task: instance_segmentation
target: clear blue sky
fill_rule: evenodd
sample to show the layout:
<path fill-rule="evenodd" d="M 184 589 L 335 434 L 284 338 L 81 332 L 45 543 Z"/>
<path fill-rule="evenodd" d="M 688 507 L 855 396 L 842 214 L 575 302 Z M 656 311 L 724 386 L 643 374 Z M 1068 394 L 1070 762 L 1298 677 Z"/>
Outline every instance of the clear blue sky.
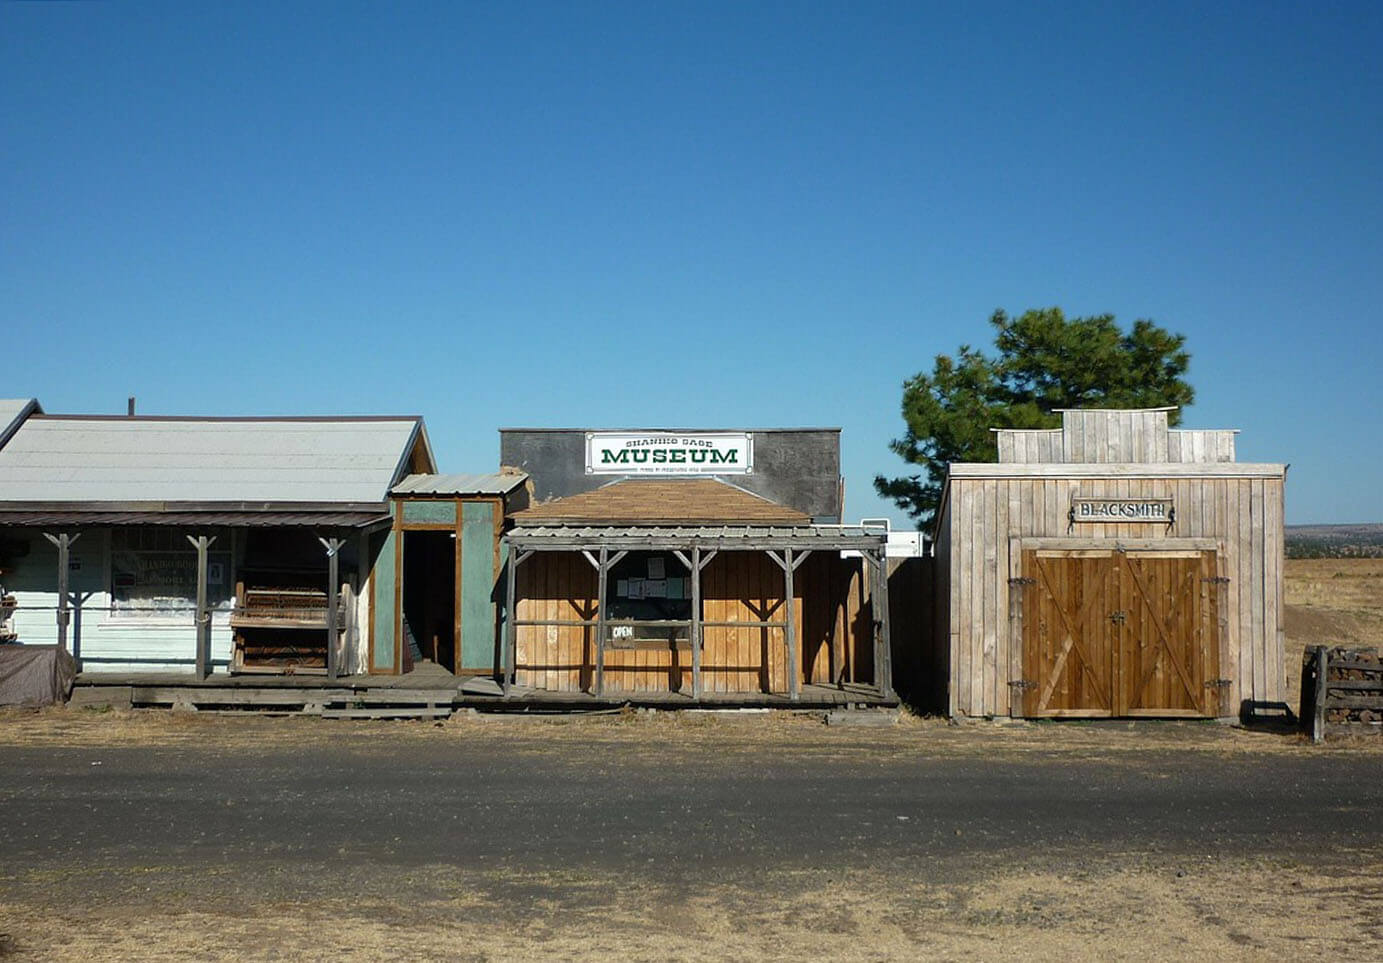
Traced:
<path fill-rule="evenodd" d="M 1058 305 L 1071 314 L 1113 312 L 1125 325 L 1142 316 L 1187 335 L 1197 396 L 1187 427 L 1241 427 L 1240 460 L 1289 462 L 1290 522 L 1383 522 L 1383 324 L 1383 3 L 1290 3 L 381 3 L 0 4 L 0 396 L 37 396 L 50 412 L 122 412 L 131 393 L 145 414 L 422 413 L 445 471 L 493 470 L 500 426 L 842 426 L 848 517 L 898 513 L 872 493 L 871 477 L 908 470 L 886 447 L 901 432 L 900 383 L 961 343 L 987 343 L 992 310 Z"/>

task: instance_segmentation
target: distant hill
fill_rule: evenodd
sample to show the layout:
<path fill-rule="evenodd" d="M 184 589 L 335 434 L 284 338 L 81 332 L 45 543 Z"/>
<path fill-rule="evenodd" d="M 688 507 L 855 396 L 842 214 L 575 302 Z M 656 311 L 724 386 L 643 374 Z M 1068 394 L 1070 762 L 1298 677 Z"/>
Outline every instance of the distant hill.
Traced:
<path fill-rule="evenodd" d="M 1353 525 L 1323 525 L 1287 526 L 1285 536 L 1287 558 L 1383 558 L 1383 524 L 1357 524 Z"/>

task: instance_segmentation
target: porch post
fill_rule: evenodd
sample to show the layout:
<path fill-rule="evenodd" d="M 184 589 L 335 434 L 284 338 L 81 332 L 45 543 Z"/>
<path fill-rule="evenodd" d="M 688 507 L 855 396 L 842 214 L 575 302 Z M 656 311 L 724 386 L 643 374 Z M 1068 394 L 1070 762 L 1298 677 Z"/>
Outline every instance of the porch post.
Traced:
<path fill-rule="evenodd" d="M 58 644 L 66 652 L 68 648 L 68 627 L 70 619 L 69 578 L 69 569 L 70 547 L 80 537 L 80 533 L 73 535 L 62 533 L 56 536 L 44 532 L 44 537 L 58 549 L 58 600 L 56 614 Z"/>
<path fill-rule="evenodd" d="M 606 608 L 605 600 L 607 593 L 609 560 L 608 547 L 601 546 L 597 566 L 597 632 L 596 643 L 594 693 L 597 697 L 603 696 L 604 682 L 605 643 L 607 631 Z"/>
<path fill-rule="evenodd" d="M 785 594 L 787 649 L 787 675 L 789 699 L 797 702 L 800 698 L 798 643 L 797 639 L 794 598 L 794 578 L 795 568 L 792 547 L 784 549 Z"/>
<path fill-rule="evenodd" d="M 210 673 L 210 627 L 211 618 L 207 603 L 208 557 L 208 547 L 215 541 L 215 537 L 202 536 L 186 536 L 188 541 L 197 549 L 197 596 L 195 621 L 196 631 L 196 660 L 195 675 L 200 680 L 206 679 Z"/>
<path fill-rule="evenodd" d="M 327 649 L 326 666 L 328 678 L 334 680 L 339 678 L 339 658 L 338 651 L 340 636 L 338 627 L 339 605 L 339 552 L 345 543 L 344 539 L 334 537 L 324 538 L 319 536 L 318 540 L 326 550 L 328 561 Z"/>
<path fill-rule="evenodd" d="M 868 551 L 865 555 L 874 565 L 874 581 L 872 594 L 873 620 L 875 631 L 875 682 L 883 696 L 892 699 L 895 695 L 892 682 L 891 643 L 888 585 L 887 557 L 885 549 L 878 549 L 877 553 Z"/>
<path fill-rule="evenodd" d="M 702 640 L 703 632 L 702 621 L 701 572 L 703 565 L 701 558 L 701 550 L 699 546 L 693 546 L 691 571 L 692 585 L 692 621 L 691 632 L 692 660 L 692 695 L 694 700 L 699 700 L 702 696 Z"/>
<path fill-rule="evenodd" d="M 516 571 L 520 558 L 516 546 L 510 542 L 506 568 L 505 617 L 502 662 L 502 691 L 505 698 L 509 697 L 513 682 L 516 641 L 516 629 L 514 623 L 516 615 Z"/>

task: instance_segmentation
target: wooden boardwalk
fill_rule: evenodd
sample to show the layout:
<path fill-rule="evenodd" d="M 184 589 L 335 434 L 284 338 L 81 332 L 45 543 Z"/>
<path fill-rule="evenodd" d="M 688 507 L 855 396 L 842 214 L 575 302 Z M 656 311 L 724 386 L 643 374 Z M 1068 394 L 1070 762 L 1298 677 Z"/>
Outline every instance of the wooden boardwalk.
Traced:
<path fill-rule="evenodd" d="M 73 706 L 171 707 L 201 711 L 256 711 L 317 715 L 333 718 L 411 718 L 444 717 L 463 707 L 486 711 L 551 712 L 600 710 L 628 705 L 661 709 L 700 709 L 763 708 L 807 709 L 896 706 L 897 700 L 884 697 L 873 687 L 855 684 L 839 686 L 804 685 L 797 702 L 780 693 L 704 693 L 699 701 L 685 694 L 665 691 L 613 692 L 599 697 L 584 692 L 558 692 L 514 686 L 506 697 L 498 683 L 487 677 L 458 677 L 431 663 L 423 663 L 413 672 L 397 676 L 354 676 L 331 680 L 321 676 L 282 676 L 213 674 L 204 680 L 183 673 L 83 673 L 78 676 L 71 700 Z"/>

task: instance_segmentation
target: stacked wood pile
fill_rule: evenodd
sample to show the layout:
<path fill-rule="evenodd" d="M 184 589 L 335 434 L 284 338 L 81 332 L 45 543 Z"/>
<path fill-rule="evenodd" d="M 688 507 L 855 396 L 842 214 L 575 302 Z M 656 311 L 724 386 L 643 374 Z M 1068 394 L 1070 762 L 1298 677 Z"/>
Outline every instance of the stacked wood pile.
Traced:
<path fill-rule="evenodd" d="M 236 672 L 301 673 L 320 674 L 327 672 L 327 592 L 318 589 L 248 588 L 241 585 L 237 587 L 237 604 L 229 622 L 235 632 L 231 671 Z M 338 612 L 338 629 L 344 628 L 345 614 L 343 606 Z"/>
<path fill-rule="evenodd" d="M 1302 721 L 1309 727 L 1313 742 L 1324 739 L 1327 727 L 1373 727 L 1375 731 L 1383 732 L 1383 661 L 1376 647 L 1350 649 L 1340 646 L 1333 647 L 1317 646 L 1305 652 L 1302 682 Z"/>

